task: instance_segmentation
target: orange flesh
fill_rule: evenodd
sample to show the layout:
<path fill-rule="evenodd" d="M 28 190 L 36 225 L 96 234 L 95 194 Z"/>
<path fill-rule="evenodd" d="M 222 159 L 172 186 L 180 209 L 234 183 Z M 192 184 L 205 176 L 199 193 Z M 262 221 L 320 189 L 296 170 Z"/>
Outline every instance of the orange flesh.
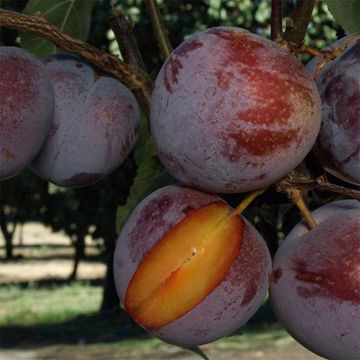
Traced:
<path fill-rule="evenodd" d="M 239 251 L 243 234 L 243 219 L 239 216 L 232 216 L 226 204 L 218 201 L 201 207 L 188 215 L 165 235 L 151 250 L 142 261 L 130 281 L 125 298 L 125 309 L 138 323 L 147 328 L 157 328 L 167 324 L 179 318 L 191 310 L 203 300 L 224 278 L 227 274 Z"/>

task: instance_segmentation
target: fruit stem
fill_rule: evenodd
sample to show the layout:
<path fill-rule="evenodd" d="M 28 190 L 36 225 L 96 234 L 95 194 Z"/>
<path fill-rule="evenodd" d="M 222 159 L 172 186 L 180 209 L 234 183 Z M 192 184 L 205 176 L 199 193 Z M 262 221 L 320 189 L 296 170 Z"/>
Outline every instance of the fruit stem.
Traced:
<path fill-rule="evenodd" d="M 306 221 L 308 226 L 310 229 L 314 229 L 317 225 L 317 224 L 312 215 L 310 211 L 304 201 L 301 190 L 296 189 L 292 189 L 287 192 L 287 194 L 289 198 L 298 208 Z"/>
<path fill-rule="evenodd" d="M 165 25 L 161 17 L 160 11 L 156 0 L 146 0 L 146 8 L 149 15 L 158 46 L 160 51 L 160 55 L 161 59 L 165 61 L 169 56 L 173 49 L 169 39 Z"/>
<path fill-rule="evenodd" d="M 246 208 L 254 201 L 254 199 L 263 193 L 269 188 L 267 187 L 265 187 L 258 190 L 254 191 L 247 195 L 235 209 L 231 212 L 231 216 L 240 215 L 241 215 Z"/>
<path fill-rule="evenodd" d="M 271 5 L 271 38 L 274 42 L 275 41 L 280 37 L 282 36 L 282 11 L 281 7 L 282 5 L 282 1 L 280 0 L 272 0 Z"/>
<path fill-rule="evenodd" d="M 316 49 L 310 47 L 304 44 L 303 45 L 301 50 L 306 53 L 314 57 L 319 56 L 323 57 L 323 53 Z"/>

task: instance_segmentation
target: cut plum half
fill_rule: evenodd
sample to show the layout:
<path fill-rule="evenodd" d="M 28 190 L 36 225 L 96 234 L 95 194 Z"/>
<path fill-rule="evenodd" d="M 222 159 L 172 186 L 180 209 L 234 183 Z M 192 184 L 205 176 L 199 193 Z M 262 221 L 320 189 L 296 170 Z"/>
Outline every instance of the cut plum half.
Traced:
<path fill-rule="evenodd" d="M 144 327 L 155 329 L 170 323 L 187 313 L 199 304 L 226 276 L 237 256 L 241 246 L 244 230 L 244 221 L 240 216 L 231 214 L 229 207 L 221 202 L 213 202 L 192 212 L 174 227 L 156 244 L 144 258 L 131 279 L 125 295 L 125 309 L 133 319 Z"/>

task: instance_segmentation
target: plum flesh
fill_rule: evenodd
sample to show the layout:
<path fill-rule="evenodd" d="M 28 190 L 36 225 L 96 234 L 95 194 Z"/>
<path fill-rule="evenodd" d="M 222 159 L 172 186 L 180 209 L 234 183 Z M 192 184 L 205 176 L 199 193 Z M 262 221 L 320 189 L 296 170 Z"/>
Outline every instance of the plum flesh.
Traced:
<path fill-rule="evenodd" d="M 246 323 L 260 306 L 267 291 L 271 265 L 270 254 L 264 241 L 257 231 L 244 218 L 244 233 L 240 249 L 227 274 L 223 279 L 199 304 L 182 316 L 168 324 L 157 328 L 147 329 L 154 335 L 167 342 L 183 346 L 194 346 L 209 342 L 230 334 Z M 220 197 L 182 186 L 167 186 L 156 191 L 143 200 L 133 212 L 122 231 L 117 242 L 114 259 L 114 272 L 116 288 L 122 303 L 124 303 L 128 286 L 139 265 L 150 250 L 177 224 L 189 214 L 204 205 L 222 201 Z M 201 285 L 194 283 L 194 287 Z"/>

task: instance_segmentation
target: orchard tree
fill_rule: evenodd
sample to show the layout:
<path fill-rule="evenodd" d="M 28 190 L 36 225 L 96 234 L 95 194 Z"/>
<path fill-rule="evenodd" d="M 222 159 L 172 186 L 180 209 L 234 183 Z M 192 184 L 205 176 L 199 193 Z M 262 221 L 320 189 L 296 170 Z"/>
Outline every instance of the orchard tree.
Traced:
<path fill-rule="evenodd" d="M 96 1 L 53 2 L 30 0 L 22 13 L 0 9 L 0 26 L 21 31 L 21 48 L 0 47 L 0 84 L 4 90 L 1 96 L 3 125 L 1 154 L 2 180 L 15 175 L 27 166 L 46 181 L 68 188 L 89 185 L 85 188 L 67 190 L 63 210 L 57 214 L 60 229 L 72 204 L 79 216 L 73 216 L 68 232 L 77 235 L 78 259 L 83 253 L 83 238 L 91 230 L 93 238 L 102 237 L 112 258 L 114 252 L 114 270 L 109 262 L 104 303 L 117 303 L 112 276 L 114 272 L 117 293 L 126 311 L 138 324 L 166 342 L 192 348 L 230 334 L 245 324 L 260 306 L 268 289 L 275 313 L 291 335 L 310 350 L 324 357 L 354 359 L 360 352 L 357 336 L 359 332 L 359 252 L 360 193 L 359 142 L 360 66 L 359 1 L 351 0 L 344 6 L 332 0 L 271 1 L 252 1 L 124 1 L 121 8 L 113 1 L 113 15 L 103 21 L 109 9 L 105 2 L 97 2 L 98 12 L 92 13 Z M 86 42 L 90 31 L 95 34 L 88 39 L 101 42 L 91 25 L 98 17 L 98 27 L 109 26 L 115 39 L 109 46 L 122 54 L 120 58 Z M 120 196 L 115 181 L 100 181 L 122 164 L 130 153 L 128 160 L 136 167 L 136 176 L 130 171 Z M 340 24 L 333 31 L 322 19 L 328 8 Z M 337 34 L 340 40 L 324 48 Z M 179 21 L 177 14 L 180 10 L 187 20 Z M 299 60 L 306 61 L 313 58 L 306 69 Z M 300 214 L 305 218 L 295 226 Z M 140 31 L 152 25 L 153 31 Z"/>
<path fill-rule="evenodd" d="M 36 181 L 30 171 L 24 171 L 21 175 L 1 182 L 0 185 L 0 201 L 1 199 L 0 220 L 1 231 L 5 241 L 5 253 L 6 259 L 11 259 L 13 256 L 13 243 L 15 231 L 18 227 L 28 221 L 39 221 L 41 212 L 45 211 L 44 204 L 44 199 L 47 194 L 47 183 L 39 181 Z"/>

